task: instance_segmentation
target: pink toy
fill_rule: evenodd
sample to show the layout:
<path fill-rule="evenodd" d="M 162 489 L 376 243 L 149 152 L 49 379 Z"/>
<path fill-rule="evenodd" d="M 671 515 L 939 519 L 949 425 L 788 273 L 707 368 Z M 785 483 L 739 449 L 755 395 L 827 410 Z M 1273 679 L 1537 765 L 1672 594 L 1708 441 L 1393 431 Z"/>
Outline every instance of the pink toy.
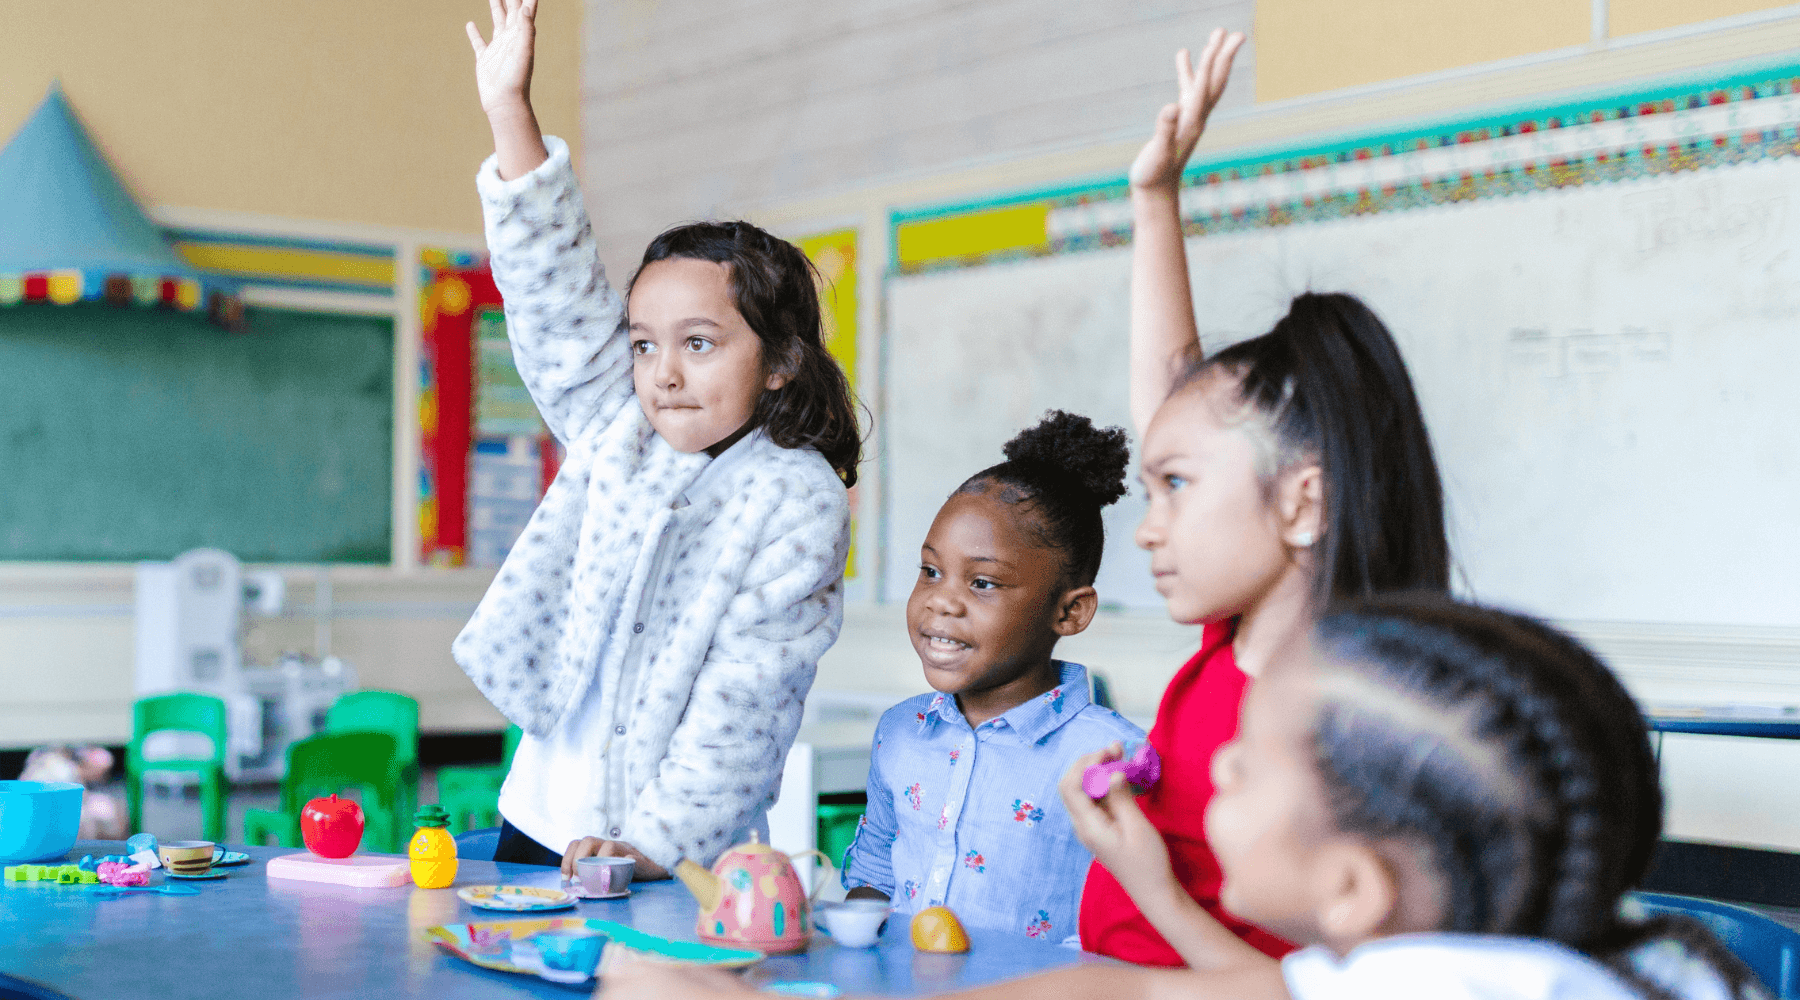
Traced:
<path fill-rule="evenodd" d="M 812 936 L 809 915 L 811 900 L 787 855 L 759 842 L 753 834 L 751 841 L 726 851 L 710 872 L 690 860 L 682 860 L 674 871 L 700 904 L 696 932 L 703 942 L 724 947 L 749 947 L 774 955 L 805 950 Z M 829 858 L 815 849 L 796 856 L 816 855 L 829 865 Z M 815 873 L 815 894 L 825 880 Z"/>
<path fill-rule="evenodd" d="M 118 862 L 101 862 L 96 867 L 96 874 L 102 883 L 117 886 L 147 886 L 149 867 L 141 865 L 128 865 Z"/>
<path fill-rule="evenodd" d="M 1091 765 L 1083 773 L 1082 787 L 1085 793 L 1094 799 L 1101 799 L 1107 794 L 1112 773 L 1121 773 L 1137 793 L 1147 792 L 1161 777 L 1161 760 L 1155 749 L 1147 742 L 1141 742 L 1124 759 Z"/>

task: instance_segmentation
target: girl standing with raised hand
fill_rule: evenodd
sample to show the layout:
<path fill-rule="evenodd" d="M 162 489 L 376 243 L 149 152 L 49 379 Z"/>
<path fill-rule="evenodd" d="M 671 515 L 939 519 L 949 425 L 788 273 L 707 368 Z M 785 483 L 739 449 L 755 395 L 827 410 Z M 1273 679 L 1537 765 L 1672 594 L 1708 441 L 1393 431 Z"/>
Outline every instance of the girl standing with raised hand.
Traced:
<path fill-rule="evenodd" d="M 481 101 L 497 147 L 478 175 L 494 278 L 503 295 L 515 361 L 549 427 L 567 449 L 567 461 L 453 649 L 457 662 L 498 709 L 525 731 L 501 794 L 502 834 L 496 860 L 559 865 L 570 876 L 578 856 L 632 856 L 639 879 L 665 877 L 681 857 L 705 864 L 764 822 L 819 659 L 836 639 L 842 616 L 841 582 L 848 544 L 848 486 L 855 482 L 860 440 L 846 377 L 825 351 L 815 273 L 799 249 L 748 223 L 703 223 L 672 228 L 653 241 L 622 300 L 604 276 L 564 142 L 541 134 L 529 103 L 536 0 L 492 0 L 492 40 L 468 25 Z"/>
<path fill-rule="evenodd" d="M 1077 834 L 1096 856 L 1082 899 L 1080 933 L 1084 949 L 1139 963 L 1204 967 L 1278 957 L 1291 949 L 1286 940 L 1228 912 L 1219 902 L 1221 874 L 1201 820 L 1214 791 L 1210 767 L 1215 750 L 1233 737 L 1244 692 L 1278 647 L 1306 631 L 1327 603 L 1388 590 L 1447 588 L 1449 571 L 1441 484 L 1422 415 L 1398 348 L 1377 316 L 1346 295 L 1301 294 L 1272 330 L 1201 361 L 1177 198 L 1183 170 L 1224 87 L 1243 36 L 1214 31 L 1195 69 L 1184 49 L 1177 57 L 1179 100 L 1161 111 L 1152 137 L 1129 170 L 1134 218 L 1131 323 L 1131 410 L 1139 432 L 1149 507 L 1138 534 L 1172 619 L 1204 626 L 1201 649 L 1170 681 L 1149 737 L 1165 763 L 1162 781 L 1137 800 L 1121 785 L 1099 803 L 1086 797 L 1073 771 L 1063 791 Z"/>

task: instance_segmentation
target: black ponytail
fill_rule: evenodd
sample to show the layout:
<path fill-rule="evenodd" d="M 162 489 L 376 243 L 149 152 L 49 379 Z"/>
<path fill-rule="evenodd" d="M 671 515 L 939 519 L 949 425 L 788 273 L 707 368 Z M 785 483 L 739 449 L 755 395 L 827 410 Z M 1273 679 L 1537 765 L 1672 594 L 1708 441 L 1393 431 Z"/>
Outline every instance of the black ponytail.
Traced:
<path fill-rule="evenodd" d="M 1284 455 L 1309 456 L 1320 464 L 1324 481 L 1325 526 L 1316 548 L 1318 566 L 1314 595 L 1316 606 L 1386 591 L 1412 589 L 1448 590 L 1450 569 L 1442 484 L 1416 395 L 1397 345 L 1378 317 L 1353 295 L 1308 293 L 1295 298 L 1287 315 L 1267 334 L 1235 344 L 1193 367 L 1177 384 L 1178 389 L 1215 370 L 1235 379 L 1239 398 L 1266 419 Z"/>
<path fill-rule="evenodd" d="M 998 484 L 1002 501 L 1032 506 L 1031 528 L 1041 543 L 1063 553 L 1066 582 L 1073 587 L 1092 585 L 1101 564 L 1105 539 L 1101 510 L 1126 494 L 1124 480 L 1130 457 L 1126 434 L 1120 427 L 1096 428 L 1088 417 L 1051 409 L 1039 424 L 1020 433 L 1002 447 L 1007 461 L 978 472 L 958 488 L 958 493 L 978 493 Z"/>
<path fill-rule="evenodd" d="M 651 263 L 670 258 L 700 259 L 726 265 L 735 306 L 762 343 L 764 363 L 770 372 L 789 376 L 782 388 L 762 392 L 751 421 L 783 448 L 813 447 L 820 452 L 847 487 L 855 486 L 862 443 L 847 376 L 825 348 L 816 268 L 799 248 L 746 221 L 686 224 L 666 230 L 648 245 L 637 274 Z"/>
<path fill-rule="evenodd" d="M 1661 831 L 1663 801 L 1647 727 L 1634 701 L 1600 660 L 1575 640 L 1543 623 L 1514 614 L 1457 603 L 1441 595 L 1414 593 L 1359 602 L 1326 615 L 1316 630 L 1327 661 L 1314 733 L 1315 760 L 1338 829 L 1420 848 L 1448 891 L 1441 931 L 1545 938 L 1588 953 L 1653 1000 L 1671 1000 L 1667 991 L 1637 970 L 1631 953 L 1652 940 L 1673 939 L 1719 974 L 1733 997 L 1750 997 L 1756 978 L 1696 922 L 1674 916 L 1633 923 L 1619 917 L 1621 899 L 1646 874 Z M 1333 683 L 1334 674 L 1356 683 Z"/>

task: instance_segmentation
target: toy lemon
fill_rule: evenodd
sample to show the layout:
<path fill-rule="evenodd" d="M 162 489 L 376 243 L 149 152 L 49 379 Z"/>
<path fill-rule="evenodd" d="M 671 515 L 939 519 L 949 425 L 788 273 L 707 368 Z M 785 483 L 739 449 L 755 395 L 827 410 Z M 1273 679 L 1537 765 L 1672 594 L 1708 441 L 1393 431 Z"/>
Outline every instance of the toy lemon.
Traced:
<path fill-rule="evenodd" d="M 409 844 L 410 871 L 414 883 L 421 888 L 443 888 L 451 885 L 454 881 L 458 866 L 455 841 L 447 830 L 447 813 L 440 805 L 428 805 L 419 809 L 414 820 L 417 830 Z"/>
<path fill-rule="evenodd" d="M 965 953 L 971 948 L 968 935 L 953 911 L 943 906 L 935 906 L 922 910 L 916 914 L 911 923 L 911 935 L 914 946 L 918 951 L 944 953 Z"/>

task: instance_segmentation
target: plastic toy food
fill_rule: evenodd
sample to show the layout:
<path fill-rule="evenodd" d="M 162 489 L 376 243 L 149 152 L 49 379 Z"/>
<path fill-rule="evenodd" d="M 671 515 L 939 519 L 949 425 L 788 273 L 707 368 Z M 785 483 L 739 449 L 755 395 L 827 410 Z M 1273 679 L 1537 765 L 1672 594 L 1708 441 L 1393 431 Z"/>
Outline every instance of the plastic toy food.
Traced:
<path fill-rule="evenodd" d="M 952 910 L 941 905 L 919 911 L 914 917 L 911 924 L 911 934 L 914 947 L 919 951 L 942 953 L 962 953 L 970 950 L 970 943 L 966 931 Z"/>
<path fill-rule="evenodd" d="M 1158 753 L 1147 741 L 1135 744 L 1135 749 L 1129 751 L 1123 759 L 1091 765 L 1083 773 L 1082 788 L 1091 799 L 1102 799 L 1107 794 L 1112 773 L 1122 773 L 1134 790 L 1140 794 L 1149 790 L 1161 777 L 1161 762 Z"/>
<path fill-rule="evenodd" d="M 718 946 L 746 946 L 775 955 L 804 950 L 812 934 L 809 919 L 810 899 L 803 888 L 789 856 L 755 840 L 751 841 L 725 852 L 710 872 L 690 860 L 682 860 L 674 871 L 698 901 L 700 913 L 695 930 L 703 942 Z M 815 850 L 800 855 L 817 855 L 829 865 L 829 858 Z M 815 892 L 823 886 L 823 879 L 815 879 Z"/>
<path fill-rule="evenodd" d="M 440 805 L 427 805 L 418 810 L 414 819 L 417 830 L 409 844 L 410 871 L 413 882 L 421 888 L 445 888 L 454 882 L 458 865 L 455 842 L 447 830 L 447 814 Z"/>
<path fill-rule="evenodd" d="M 355 801 L 339 798 L 334 794 L 328 797 L 309 800 L 301 810 L 300 824 L 303 842 L 308 849 L 319 856 L 329 858 L 345 858 L 354 853 L 363 835 L 365 823 L 362 810 Z"/>

